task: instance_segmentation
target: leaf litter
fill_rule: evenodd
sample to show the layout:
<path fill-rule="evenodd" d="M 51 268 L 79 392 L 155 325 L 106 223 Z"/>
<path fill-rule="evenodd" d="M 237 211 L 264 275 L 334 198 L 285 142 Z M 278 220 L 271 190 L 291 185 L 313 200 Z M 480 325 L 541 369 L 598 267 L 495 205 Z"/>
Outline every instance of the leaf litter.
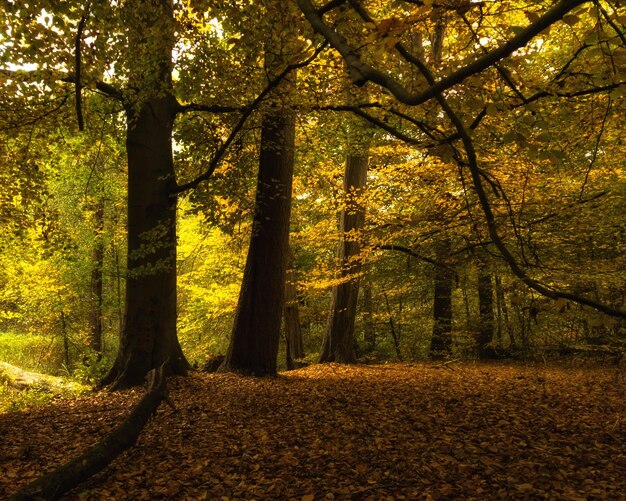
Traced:
<path fill-rule="evenodd" d="M 64 499 L 125 499 L 142 500 L 165 499 L 280 499 L 302 501 L 329 499 L 375 500 L 382 499 L 569 499 L 626 499 L 626 379 L 623 368 L 567 368 L 494 364 L 398 364 L 345 366 L 326 363 L 288 372 L 274 378 L 248 378 L 231 374 L 220 375 L 195 373 L 186 378 L 171 378 L 168 382 L 177 413 L 163 404 L 142 433 L 136 446 L 125 452 L 107 468 L 65 496 Z M 25 484 L 64 463 L 97 442 L 125 418 L 143 393 L 141 389 L 115 393 L 100 392 L 72 400 L 60 400 L 44 408 L 0 415 L 0 499 L 9 496 Z"/>

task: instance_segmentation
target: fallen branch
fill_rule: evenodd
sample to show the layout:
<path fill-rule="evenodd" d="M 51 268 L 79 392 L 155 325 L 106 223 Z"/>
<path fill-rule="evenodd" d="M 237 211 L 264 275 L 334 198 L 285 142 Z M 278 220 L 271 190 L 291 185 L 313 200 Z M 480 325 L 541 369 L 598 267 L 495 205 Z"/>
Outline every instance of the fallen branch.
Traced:
<path fill-rule="evenodd" d="M 460 363 L 461 361 L 460 359 L 454 358 L 455 359 L 450 359 L 443 362 L 438 363 L 434 365 L 432 365 L 432 367 L 437 369 L 442 368 L 450 370 L 454 370 L 454 364 Z"/>
<path fill-rule="evenodd" d="M 19 390 L 40 389 L 55 394 L 61 394 L 69 392 L 78 392 L 87 389 L 87 386 L 68 381 L 64 378 L 26 371 L 16 366 L 4 362 L 0 362 L 0 382 L 5 384 L 10 387 Z"/>
<path fill-rule="evenodd" d="M 41 500 L 51 500 L 58 499 L 64 494 L 103 469 L 124 451 L 134 445 L 143 429 L 162 401 L 166 401 L 175 410 L 168 395 L 165 377 L 163 371 L 165 363 L 157 370 L 153 369 L 147 376 L 148 386 L 146 395 L 139 401 L 125 420 L 100 442 L 73 460 L 27 485 L 12 497 L 12 501 Z"/>

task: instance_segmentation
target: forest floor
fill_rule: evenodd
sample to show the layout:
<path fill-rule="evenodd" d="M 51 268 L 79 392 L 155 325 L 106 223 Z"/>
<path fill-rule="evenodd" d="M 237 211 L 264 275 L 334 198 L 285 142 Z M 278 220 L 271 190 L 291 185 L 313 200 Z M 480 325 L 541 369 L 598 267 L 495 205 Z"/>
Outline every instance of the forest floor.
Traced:
<path fill-rule="evenodd" d="M 624 368 L 567 368 L 494 364 L 396 364 L 369 366 L 343 366 L 328 363 L 285 373 L 276 378 L 253 379 L 232 375 L 191 374 L 189 378 L 171 378 L 168 382 L 177 413 L 164 404 L 141 434 L 138 444 L 63 499 L 190 499 L 291 499 L 302 501 L 329 499 L 561 499 L 626 499 L 626 372 Z M 6 498 L 28 482 L 84 451 L 122 421 L 143 393 L 140 389 L 116 393 L 100 392 L 25 412 L 0 415 L 0 498 Z"/>

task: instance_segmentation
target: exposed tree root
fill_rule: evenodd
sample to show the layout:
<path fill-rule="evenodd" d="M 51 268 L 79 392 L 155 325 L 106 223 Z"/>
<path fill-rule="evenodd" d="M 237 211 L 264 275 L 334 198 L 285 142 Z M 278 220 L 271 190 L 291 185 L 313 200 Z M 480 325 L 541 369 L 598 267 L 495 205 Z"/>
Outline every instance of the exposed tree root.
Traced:
<path fill-rule="evenodd" d="M 158 370 L 154 369 L 148 373 L 148 387 L 146 395 L 139 401 L 125 420 L 100 442 L 76 458 L 53 471 L 27 485 L 12 497 L 12 501 L 33 500 L 51 500 L 58 499 L 64 494 L 103 469 L 124 451 L 134 445 L 139 435 L 162 401 L 166 401 L 171 407 L 175 409 L 168 395 L 165 377 L 163 371 L 165 363 Z"/>

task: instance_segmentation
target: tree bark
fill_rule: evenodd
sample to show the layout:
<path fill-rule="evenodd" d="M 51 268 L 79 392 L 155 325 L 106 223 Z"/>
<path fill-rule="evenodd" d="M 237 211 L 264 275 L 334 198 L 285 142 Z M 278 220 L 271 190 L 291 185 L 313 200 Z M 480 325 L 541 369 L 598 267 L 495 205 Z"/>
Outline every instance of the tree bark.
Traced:
<path fill-rule="evenodd" d="M 493 340 L 494 330 L 493 292 L 492 277 L 490 272 L 485 263 L 479 263 L 478 268 L 478 288 L 479 310 L 480 319 L 477 340 L 478 355 L 480 359 L 490 359 L 495 358 L 496 353 L 491 344 Z"/>
<path fill-rule="evenodd" d="M 104 384 L 112 383 L 112 389 L 119 389 L 142 384 L 146 373 L 169 359 L 169 373 L 185 375 L 188 366 L 177 338 L 176 330 L 176 198 L 171 194 L 175 185 L 171 143 L 171 136 L 176 106 L 176 102 L 172 96 L 149 100 L 142 108 L 137 116 L 129 115 L 128 120 L 127 144 L 128 162 L 128 251 L 124 322 L 118 354 L 112 369 L 104 380 Z"/>
<path fill-rule="evenodd" d="M 433 313 L 434 323 L 429 355 L 431 359 L 440 359 L 450 355 L 452 350 L 452 292 L 454 275 L 453 271 L 446 267 L 442 266 L 435 266 L 434 273 L 434 290 Z M 442 263 L 446 263 L 449 257 L 451 244 L 449 240 L 447 239 L 438 244 L 436 252 L 438 262 Z"/>
<path fill-rule="evenodd" d="M 176 187 L 172 150 L 172 132 L 178 104 L 172 93 L 172 52 L 174 43 L 173 0 L 132 0 L 126 4 L 129 56 L 137 59 L 129 78 L 138 86 L 138 93 L 126 103 L 127 125 L 126 147 L 128 159 L 128 247 L 126 289 L 123 326 L 118 354 L 113 366 L 102 382 L 111 385 L 111 389 L 120 389 L 141 384 L 148 370 L 159 367 L 168 359 L 168 373 L 185 374 L 189 366 L 182 352 L 176 332 L 176 198 L 173 194 Z M 159 33 L 159 44 L 153 38 L 153 33 Z"/>
<path fill-rule="evenodd" d="M 361 265 L 359 258 L 360 246 L 357 235 L 364 225 L 365 209 L 358 199 L 366 184 L 368 161 L 368 154 L 348 154 L 345 166 L 344 185 L 346 200 L 345 208 L 341 212 L 340 226 L 341 238 L 338 249 L 339 271 L 339 276 L 342 282 L 333 288 L 333 292 L 331 306 L 319 362 L 329 362 L 352 363 L 356 362 L 354 330 L 359 286 L 359 276 Z"/>
<path fill-rule="evenodd" d="M 288 260 L 286 273 L 285 286 L 284 326 L 285 337 L 288 345 L 289 355 L 291 359 L 299 359 L 305 357 L 303 342 L 302 331 L 300 321 L 297 294 L 293 270 L 294 262 L 293 253 L 289 247 L 288 252 Z"/>
<path fill-rule="evenodd" d="M 92 251 L 92 262 L 91 281 L 90 286 L 91 290 L 90 307 L 88 323 L 89 335 L 89 346 L 98 353 L 102 353 L 102 319 L 103 285 L 104 245 L 103 239 L 104 223 L 104 204 L 103 200 L 97 200 L 94 205 L 95 242 Z"/>
<path fill-rule="evenodd" d="M 265 113 L 262 123 L 261 149 L 252 234 L 230 343 L 225 359 L 220 371 L 224 372 L 231 371 L 256 376 L 275 375 L 284 302 L 293 170 L 294 158 L 295 114 L 287 109 L 278 110 L 274 109 Z"/>

